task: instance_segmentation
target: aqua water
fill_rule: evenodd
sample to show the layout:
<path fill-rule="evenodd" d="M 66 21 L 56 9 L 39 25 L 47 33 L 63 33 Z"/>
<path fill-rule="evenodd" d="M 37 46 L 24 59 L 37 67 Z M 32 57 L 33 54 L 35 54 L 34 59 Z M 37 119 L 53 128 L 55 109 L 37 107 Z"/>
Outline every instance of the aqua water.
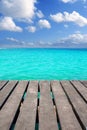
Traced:
<path fill-rule="evenodd" d="M 55 79 L 53 80 L 59 79 L 57 80 L 62 80 L 67 79 L 65 80 L 72 79 L 76 79 L 80 80 L 87 79 L 87 50 L 85 49 L 28 49 L 24 48 L 26 49 L 0 49 L 0 80 L 38 80 L 42 80 L 47 79 L 45 80 L 50 80 Z"/>

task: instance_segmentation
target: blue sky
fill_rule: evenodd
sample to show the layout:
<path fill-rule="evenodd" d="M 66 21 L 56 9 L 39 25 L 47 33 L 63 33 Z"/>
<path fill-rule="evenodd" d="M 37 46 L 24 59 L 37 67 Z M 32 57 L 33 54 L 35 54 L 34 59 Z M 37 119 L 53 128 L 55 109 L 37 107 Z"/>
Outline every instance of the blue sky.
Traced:
<path fill-rule="evenodd" d="M 69 48 L 74 47 L 87 48 L 87 0 L 23 0 L 1 0 L 0 3 L 0 47 L 58 47 Z"/>

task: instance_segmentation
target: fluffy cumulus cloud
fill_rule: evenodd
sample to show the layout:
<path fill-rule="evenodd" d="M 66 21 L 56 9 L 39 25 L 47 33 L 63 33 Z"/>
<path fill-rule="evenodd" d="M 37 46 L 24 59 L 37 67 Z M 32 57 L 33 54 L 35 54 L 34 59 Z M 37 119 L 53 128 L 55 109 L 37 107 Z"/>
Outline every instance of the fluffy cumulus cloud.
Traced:
<path fill-rule="evenodd" d="M 36 27 L 34 26 L 29 26 L 25 28 L 30 32 L 34 33 L 36 31 Z"/>
<path fill-rule="evenodd" d="M 82 27 L 86 25 L 87 25 L 87 18 L 84 17 L 79 14 L 78 12 L 74 11 L 71 13 L 65 12 L 62 14 L 63 13 L 58 13 L 53 15 L 51 14 L 50 16 L 52 20 L 59 23 L 60 22 L 73 22 Z"/>
<path fill-rule="evenodd" d="M 25 22 L 32 23 L 32 19 L 35 14 L 35 9 L 36 11 L 35 4 L 37 0 L 23 0 L 25 1 L 21 0 L 0 0 L 0 12 L 4 17 L 5 18 L 1 18 L 0 21 L 0 30 L 16 31 L 21 32 L 22 30 L 22 28 L 17 26 L 16 25 L 14 21 L 13 21 L 14 19 L 20 21 L 18 22 L 22 21 Z M 41 14 L 40 10 L 38 13 L 39 17 Z"/>
<path fill-rule="evenodd" d="M 62 2 L 67 3 L 73 3 L 77 1 L 78 0 L 61 0 Z"/>
<path fill-rule="evenodd" d="M 0 21 L 0 30 L 4 30 L 18 32 L 22 32 L 22 28 L 18 26 L 16 26 L 16 25 L 11 17 L 3 17 L 5 18 L 1 18 Z"/>
<path fill-rule="evenodd" d="M 3 15 L 12 17 L 17 18 L 32 18 L 34 15 L 35 8 L 34 3 L 35 5 L 36 0 L 1 0 L 0 3 L 0 11 Z"/>
<path fill-rule="evenodd" d="M 51 27 L 50 23 L 48 23 L 50 22 L 45 19 L 42 20 L 39 20 L 38 24 L 40 27 L 41 28 L 46 28 L 50 29 Z"/>
<path fill-rule="evenodd" d="M 72 34 L 65 38 L 63 38 L 58 42 L 65 43 L 69 43 L 78 44 L 82 44 L 87 43 L 87 34 L 82 34 L 79 32 Z"/>

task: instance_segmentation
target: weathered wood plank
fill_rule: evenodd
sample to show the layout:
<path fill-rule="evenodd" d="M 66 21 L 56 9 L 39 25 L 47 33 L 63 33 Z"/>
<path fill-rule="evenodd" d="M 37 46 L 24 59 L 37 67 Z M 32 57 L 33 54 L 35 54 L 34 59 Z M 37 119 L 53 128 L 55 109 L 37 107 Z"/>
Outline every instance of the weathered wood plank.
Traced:
<path fill-rule="evenodd" d="M 79 95 L 75 89 L 71 84 L 69 81 L 61 81 L 63 87 L 71 103 L 73 107 L 75 112 L 78 116 L 79 121 L 80 121 L 83 128 L 83 130 L 86 130 L 87 126 L 87 105 L 83 100 L 80 95 Z"/>
<path fill-rule="evenodd" d="M 36 116 L 37 102 L 38 88 L 38 81 L 31 81 L 28 87 L 26 98 L 24 101 L 24 102 L 20 110 L 20 112 L 15 128 L 15 130 L 35 130 L 35 126 Z"/>
<path fill-rule="evenodd" d="M 54 111 L 53 105 L 50 93 L 50 85 L 48 81 L 40 81 L 40 94 L 41 92 L 40 101 L 40 105 L 39 120 L 39 130 L 58 130 L 57 122 L 56 115 Z"/>
<path fill-rule="evenodd" d="M 52 89 L 54 96 L 56 104 L 59 117 L 61 125 L 62 130 L 82 130 L 82 129 L 78 121 L 77 120 L 77 119 L 73 111 L 71 106 L 68 101 L 66 96 L 59 82 L 57 81 L 52 81 L 51 84 Z"/>
<path fill-rule="evenodd" d="M 82 80 L 80 81 L 86 88 L 87 86 L 87 80 Z"/>
<path fill-rule="evenodd" d="M 1 107 L 5 101 L 8 97 L 10 93 L 13 89 L 17 83 L 17 81 L 10 81 L 10 83 L 9 81 L 7 85 L 6 83 L 6 85 L 2 90 L 0 93 L 0 109 Z"/>
<path fill-rule="evenodd" d="M 0 79 L 0 92 L 4 86 L 5 86 L 8 81 L 3 80 L 1 81 Z"/>
<path fill-rule="evenodd" d="M 13 92 L 10 96 L 9 98 L 3 107 L 3 109 L 1 109 L 0 114 L 0 130 L 9 130 L 9 129 L 14 117 L 19 105 L 24 92 L 27 84 L 29 82 L 25 81 L 20 81 L 16 88 L 15 88 Z"/>
<path fill-rule="evenodd" d="M 80 93 L 83 98 L 86 102 L 87 104 L 87 88 L 85 86 L 84 88 L 84 84 L 83 86 L 79 81 L 75 80 L 73 81 L 71 81 L 71 82 L 79 93 Z"/>

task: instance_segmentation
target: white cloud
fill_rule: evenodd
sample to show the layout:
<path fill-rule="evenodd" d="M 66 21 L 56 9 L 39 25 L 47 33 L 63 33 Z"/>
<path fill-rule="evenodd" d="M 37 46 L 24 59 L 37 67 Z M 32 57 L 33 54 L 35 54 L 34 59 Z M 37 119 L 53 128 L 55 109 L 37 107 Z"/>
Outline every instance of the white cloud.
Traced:
<path fill-rule="evenodd" d="M 34 26 L 29 26 L 25 28 L 30 32 L 34 33 L 36 31 L 36 27 Z"/>
<path fill-rule="evenodd" d="M 42 20 L 39 20 L 38 24 L 40 27 L 41 28 L 46 28 L 50 29 L 51 27 L 50 23 L 48 23 L 50 22 L 45 19 Z"/>
<path fill-rule="evenodd" d="M 15 18 L 32 18 L 34 16 L 35 12 L 34 13 L 35 9 L 35 5 L 34 5 L 36 1 L 37 0 L 1 0 L 0 3 L 0 11 L 3 15 Z"/>
<path fill-rule="evenodd" d="M 85 39 L 85 35 L 83 35 L 79 33 L 73 34 L 72 35 L 69 35 L 69 37 L 67 38 L 67 40 L 72 40 L 73 43 L 79 43 L 80 42 L 80 43 L 83 42 L 84 39 Z M 87 36 L 87 35 L 86 35 Z M 87 38 L 86 39 L 87 39 Z M 87 40 L 86 41 L 87 41 Z"/>
<path fill-rule="evenodd" d="M 33 22 L 33 20 L 29 18 L 18 18 L 17 20 L 18 22 L 22 22 L 30 24 L 34 23 Z"/>
<path fill-rule="evenodd" d="M 64 21 L 64 17 L 62 13 L 58 13 L 53 15 L 51 14 L 50 16 L 53 21 L 58 22 L 63 22 Z"/>
<path fill-rule="evenodd" d="M 18 43 L 20 41 L 16 39 L 11 37 L 7 37 L 6 39 L 10 41 Z"/>
<path fill-rule="evenodd" d="M 77 1 L 78 0 L 61 0 L 62 2 L 67 3 L 73 3 Z"/>
<path fill-rule="evenodd" d="M 14 47 L 18 46 L 16 47 L 34 47 L 35 46 L 35 42 L 28 42 L 16 39 L 17 38 L 10 37 L 6 37 L 6 40 L 11 41 L 11 43 L 15 43 L 14 46 Z M 13 44 L 10 44 L 10 46 L 11 48 Z M 37 45 L 36 46 L 37 48 Z"/>
<path fill-rule="evenodd" d="M 44 16 L 44 14 L 40 11 L 42 10 L 38 10 L 36 13 L 36 14 L 39 18 L 43 18 Z"/>
<path fill-rule="evenodd" d="M 87 1 L 87 0 L 61 0 L 62 2 L 66 4 L 67 3 L 73 3 L 81 1 L 82 2 L 85 4 Z"/>
<path fill-rule="evenodd" d="M 86 24 L 87 26 L 87 18 L 84 17 L 79 14 L 78 12 L 74 11 L 71 13 L 65 12 L 62 14 L 63 13 L 58 13 L 53 15 L 51 14 L 50 16 L 52 20 L 59 23 L 60 22 L 73 22 L 80 26 L 81 27 L 85 26 Z"/>
<path fill-rule="evenodd" d="M 16 25 L 11 17 L 3 17 L 5 18 L 1 18 L 0 21 L 0 30 L 14 31 L 17 32 L 22 32 L 22 28 L 18 26 L 16 26 Z"/>
<path fill-rule="evenodd" d="M 79 32 L 75 32 L 77 33 L 72 34 L 67 37 L 60 39 L 60 41 L 58 42 L 63 43 L 69 43 L 80 44 L 87 43 L 87 34 L 82 34 Z"/>

